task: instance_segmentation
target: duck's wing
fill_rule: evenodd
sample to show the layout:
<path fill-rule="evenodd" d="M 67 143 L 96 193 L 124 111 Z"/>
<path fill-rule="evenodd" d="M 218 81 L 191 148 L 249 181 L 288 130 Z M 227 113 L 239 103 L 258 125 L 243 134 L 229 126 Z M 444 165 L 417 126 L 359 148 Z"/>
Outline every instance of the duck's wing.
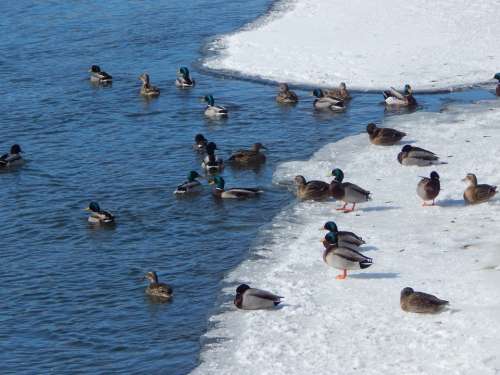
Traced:
<path fill-rule="evenodd" d="M 319 191 L 329 191 L 330 185 L 327 183 L 323 181 L 315 180 L 311 180 L 306 183 L 307 190 L 308 189 Z"/>
<path fill-rule="evenodd" d="M 230 189 L 224 191 L 224 192 L 232 195 L 238 198 L 245 198 L 249 196 L 250 195 L 257 194 L 262 192 L 263 191 L 257 188 L 232 188 Z"/>
<path fill-rule="evenodd" d="M 112 79 L 112 76 L 109 74 L 103 71 L 99 72 L 101 73 L 98 73 L 101 79 Z"/>
<path fill-rule="evenodd" d="M 333 250 L 335 254 L 344 259 L 351 262 L 372 262 L 371 258 L 367 257 L 355 250 L 350 248 L 343 247 L 339 247 Z"/>
<path fill-rule="evenodd" d="M 106 211 L 101 211 L 100 214 L 103 215 L 106 220 L 114 220 L 114 217 L 110 212 Z"/>
<path fill-rule="evenodd" d="M 395 88 L 392 87 L 388 90 L 384 91 L 384 95 L 386 98 L 391 97 L 393 97 L 403 101 L 405 101 L 405 99 L 404 95 L 397 91 Z"/>
<path fill-rule="evenodd" d="M 259 298 L 270 300 L 274 302 L 279 302 L 283 297 L 264 290 L 253 288 L 251 288 L 246 291 L 245 295 L 253 296 Z"/>
<path fill-rule="evenodd" d="M 232 154 L 228 160 L 233 161 L 247 158 L 253 155 L 253 152 L 248 150 L 239 150 Z"/>
<path fill-rule="evenodd" d="M 156 283 L 156 288 L 159 292 L 167 294 L 172 294 L 173 290 L 172 289 L 169 285 L 162 283 L 158 283 L 157 285 Z"/>
<path fill-rule="evenodd" d="M 344 182 L 343 185 L 344 189 L 348 189 L 352 191 L 366 196 L 370 195 L 370 191 L 368 191 L 355 184 L 348 182 Z"/>
<path fill-rule="evenodd" d="M 476 197 L 479 201 L 488 199 L 495 195 L 497 187 L 485 184 L 480 184 L 475 187 L 475 191 Z"/>
<path fill-rule="evenodd" d="M 408 152 L 408 156 L 414 158 L 416 158 L 426 160 L 437 160 L 438 158 L 436 154 L 430 151 L 421 148 L 415 147 L 413 147 L 411 151 Z"/>
<path fill-rule="evenodd" d="M 449 301 L 443 300 L 433 295 L 421 292 L 415 292 L 410 295 L 410 300 L 412 305 L 416 305 L 424 307 L 441 306 L 443 306 L 449 304 Z"/>

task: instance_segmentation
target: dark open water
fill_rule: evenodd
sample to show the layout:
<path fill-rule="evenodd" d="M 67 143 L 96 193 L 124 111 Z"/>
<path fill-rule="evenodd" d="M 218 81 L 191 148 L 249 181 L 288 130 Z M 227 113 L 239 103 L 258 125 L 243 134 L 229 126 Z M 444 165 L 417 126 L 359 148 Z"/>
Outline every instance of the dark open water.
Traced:
<path fill-rule="evenodd" d="M 261 227 L 294 199 L 288 188 L 271 185 L 274 166 L 286 160 L 307 158 L 322 145 L 363 129 L 368 121 L 379 120 L 385 115 L 379 94 L 357 94 L 345 115 L 323 115 L 314 113 L 308 91 L 297 90 L 304 99 L 296 108 L 281 108 L 274 103 L 275 87 L 196 70 L 205 43 L 215 35 L 235 30 L 267 10 L 270 0 L 244 1 L 203 0 L 45 2 L 19 1 L 2 3 L 0 29 L 2 36 L 0 62 L 0 148 L 6 152 L 12 143 L 21 143 L 29 163 L 19 170 L 0 174 L 0 256 L 0 373 L 129 373 L 186 374 L 197 365 L 201 336 L 206 330 L 208 317 L 216 308 L 222 277 L 246 257 Z M 259 171 L 224 170 L 227 186 L 261 186 L 266 192 L 259 200 L 215 202 L 207 188 L 200 196 L 177 200 L 171 192 L 191 169 L 199 169 L 200 159 L 191 151 L 192 137 L 200 131 L 219 145 L 221 156 L 228 157 L 231 151 L 259 141 L 269 148 L 267 165 Z M 139 279 L 149 270 L 154 270 L 176 290 L 172 304 L 153 304 L 144 295 L 145 283 Z M 118 225 L 114 230 L 94 230 L 86 222 L 84 208 L 93 199 L 117 215 Z M 437 111 L 444 103 L 492 97 L 486 91 L 476 91 L 420 96 L 424 109 Z M 227 121 L 206 121 L 199 97 L 212 92 L 219 103 L 227 106 L 231 113 Z M 139 74 L 147 70 L 162 92 L 160 98 L 149 102 L 139 98 Z M 95 62 L 115 77 L 113 87 L 97 88 L 89 83 L 86 71 Z M 192 91 L 180 91 L 172 85 L 179 65 L 190 66 L 199 85 Z"/>

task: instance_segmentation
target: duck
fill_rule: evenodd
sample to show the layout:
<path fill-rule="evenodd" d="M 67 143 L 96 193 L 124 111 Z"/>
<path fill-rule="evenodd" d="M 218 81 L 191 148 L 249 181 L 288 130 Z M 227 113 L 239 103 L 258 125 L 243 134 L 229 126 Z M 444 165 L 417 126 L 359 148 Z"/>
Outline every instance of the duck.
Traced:
<path fill-rule="evenodd" d="M 325 182 L 317 180 L 306 181 L 302 175 L 299 175 L 294 178 L 295 185 L 297 186 L 297 196 L 299 199 L 306 200 L 310 199 L 313 200 L 320 200 L 329 198 L 330 194 L 330 185 Z"/>
<path fill-rule="evenodd" d="M 10 147 L 10 152 L 0 156 L 0 169 L 18 166 L 24 163 L 24 159 L 22 158 L 21 153 L 23 152 L 19 144 L 15 144 Z"/>
<path fill-rule="evenodd" d="M 402 310 L 407 312 L 420 313 L 428 313 L 432 314 L 441 312 L 449 303 L 449 301 L 443 300 L 433 295 L 421 292 L 415 292 L 411 287 L 406 287 L 401 291 L 400 300 L 400 305 Z"/>
<path fill-rule="evenodd" d="M 217 148 L 216 144 L 213 142 L 209 142 L 205 149 L 207 154 L 202 162 L 201 167 L 208 172 L 213 173 L 220 172 L 224 167 L 224 163 L 222 159 L 216 157 L 215 152 Z"/>
<path fill-rule="evenodd" d="M 353 243 L 340 240 L 340 239 L 336 233 L 332 232 L 328 232 L 321 241 L 325 249 L 332 245 L 336 244 L 340 247 L 346 248 L 357 251 L 362 251 L 362 250 L 360 246 Z"/>
<path fill-rule="evenodd" d="M 178 72 L 178 76 L 175 82 L 176 86 L 180 88 L 189 88 L 194 86 L 195 84 L 195 80 L 190 77 L 190 73 L 188 68 L 186 67 L 181 67 Z"/>
<path fill-rule="evenodd" d="M 372 144 L 378 145 L 389 146 L 398 143 L 401 139 L 407 135 L 406 133 L 390 128 L 381 128 L 377 127 L 375 123 L 368 123 L 366 130 L 369 135 L 370 140 Z"/>
<path fill-rule="evenodd" d="M 219 176 L 216 176 L 211 183 L 215 185 L 212 192 L 213 195 L 218 198 L 238 199 L 242 199 L 256 197 L 263 191 L 257 188 L 237 188 L 225 189 L 225 182 L 223 178 Z"/>
<path fill-rule="evenodd" d="M 413 91 L 410 85 L 406 84 L 404 88 L 404 92 L 402 93 L 398 92 L 397 90 L 392 87 L 390 89 L 383 92 L 384 97 L 384 101 L 387 106 L 404 107 L 412 107 L 417 105 L 417 102 L 413 96 Z"/>
<path fill-rule="evenodd" d="M 337 210 L 345 212 L 350 212 L 354 211 L 356 203 L 360 203 L 365 202 L 371 199 L 370 192 L 352 183 L 347 182 L 343 182 L 344 174 L 342 170 L 336 168 L 332 170 L 331 174 L 334 178 L 330 185 L 330 190 L 331 196 L 337 200 L 340 200 L 344 202 L 344 206 L 340 208 L 337 208 Z M 348 203 L 352 203 L 352 208 L 346 208 Z"/>
<path fill-rule="evenodd" d="M 344 101 L 344 102 L 350 100 L 351 98 L 349 91 L 347 89 L 345 82 L 341 82 L 338 88 L 328 89 L 324 89 L 323 92 L 326 97 L 328 97 Z"/>
<path fill-rule="evenodd" d="M 140 89 L 140 94 L 147 97 L 155 97 L 160 95 L 160 89 L 157 87 L 150 84 L 150 78 L 148 74 L 147 73 L 143 73 L 139 78 L 142 82 L 141 91 Z"/>
<path fill-rule="evenodd" d="M 327 221 L 321 229 L 322 230 L 326 230 L 333 233 L 337 235 L 340 246 L 343 243 L 347 243 L 358 246 L 362 245 L 366 243 L 361 237 L 354 233 L 349 231 L 339 231 L 336 223 L 332 221 Z"/>
<path fill-rule="evenodd" d="M 159 283 L 158 277 L 156 271 L 150 271 L 145 275 L 145 279 L 149 280 L 149 285 L 146 287 L 145 292 L 149 296 L 167 300 L 171 299 L 173 296 L 173 292 L 172 288 L 168 285 L 164 283 Z"/>
<path fill-rule="evenodd" d="M 262 164 L 266 162 L 266 157 L 264 153 L 260 152 L 261 149 L 267 150 L 267 148 L 260 143 L 255 143 L 250 150 L 245 150 L 241 149 L 232 154 L 228 160 L 230 162 L 242 166 L 253 166 Z"/>
<path fill-rule="evenodd" d="M 276 101 L 279 103 L 284 104 L 294 104 L 298 102 L 298 98 L 297 94 L 293 91 L 289 90 L 288 84 L 284 83 L 280 83 L 279 86 L 279 91 L 276 97 Z"/>
<path fill-rule="evenodd" d="M 497 96 L 500 96 L 500 72 L 498 73 L 496 73 L 493 78 L 499 81 L 498 82 L 498 83 L 496 87 L 496 91 L 495 91 Z"/>
<path fill-rule="evenodd" d="M 216 118 L 223 117 L 227 117 L 228 115 L 228 111 L 225 107 L 219 106 L 217 106 L 213 103 L 215 103 L 214 99 L 212 95 L 206 95 L 203 99 L 207 104 L 207 106 L 204 113 L 207 117 Z"/>
<path fill-rule="evenodd" d="M 236 295 L 234 299 L 234 304 L 238 309 L 249 310 L 269 309 L 277 306 L 283 301 L 281 301 L 284 297 L 276 295 L 267 291 L 255 288 L 251 288 L 248 284 L 240 284 L 236 289 Z"/>
<path fill-rule="evenodd" d="M 204 134 L 196 134 L 195 138 L 194 139 L 195 143 L 193 145 L 193 149 L 201 153 L 204 152 L 206 152 L 206 147 L 208 143 L 208 140 L 202 135 Z"/>
<path fill-rule="evenodd" d="M 97 65 L 92 65 L 89 70 L 90 76 L 90 80 L 93 82 L 103 84 L 107 84 L 112 83 L 112 76 L 105 72 L 106 71 L 101 71 L 100 67 Z"/>
<path fill-rule="evenodd" d="M 495 186 L 484 184 L 477 184 L 477 178 L 475 174 L 470 173 L 462 180 L 470 183 L 464 192 L 463 197 L 466 203 L 471 204 L 476 204 L 485 202 L 492 198 L 496 193 L 497 186 Z"/>
<path fill-rule="evenodd" d="M 190 171 L 187 177 L 187 180 L 177 187 L 177 188 L 174 192 L 174 194 L 183 194 L 199 192 L 202 185 L 200 181 L 196 180 L 196 178 L 200 178 L 203 176 L 201 176 L 195 171 Z"/>
<path fill-rule="evenodd" d="M 347 278 L 347 270 L 354 270 L 365 269 L 369 267 L 373 264 L 372 258 L 367 257 L 355 250 L 344 246 L 339 246 L 338 241 L 338 237 L 332 232 L 330 232 L 332 243 L 323 251 L 323 259 L 326 264 L 334 268 L 342 270 L 342 274 L 336 276 L 336 280 L 343 280 Z"/>
<path fill-rule="evenodd" d="M 115 217 L 111 213 L 107 211 L 101 210 L 99 204 L 96 202 L 90 202 L 89 206 L 84 210 L 92 212 L 88 218 L 88 222 L 94 224 L 102 224 L 109 225 L 115 223 Z"/>
<path fill-rule="evenodd" d="M 344 101 L 330 97 L 325 96 L 324 91 L 320 89 L 316 89 L 313 91 L 313 95 L 318 98 L 314 100 L 313 104 L 315 109 L 320 110 L 329 110 L 335 112 L 342 112 L 345 110 Z"/>
<path fill-rule="evenodd" d="M 439 161 L 439 157 L 435 153 L 418 147 L 414 147 L 410 145 L 405 145 L 397 156 L 397 159 L 400 164 L 406 166 L 428 166 L 438 164 L 445 164 Z"/>
<path fill-rule="evenodd" d="M 437 172 L 433 171 L 430 173 L 430 177 L 422 177 L 417 186 L 417 193 L 419 197 L 423 200 L 422 206 L 435 206 L 435 199 L 438 195 L 440 191 L 440 177 Z M 432 204 L 425 203 L 432 200 Z"/>

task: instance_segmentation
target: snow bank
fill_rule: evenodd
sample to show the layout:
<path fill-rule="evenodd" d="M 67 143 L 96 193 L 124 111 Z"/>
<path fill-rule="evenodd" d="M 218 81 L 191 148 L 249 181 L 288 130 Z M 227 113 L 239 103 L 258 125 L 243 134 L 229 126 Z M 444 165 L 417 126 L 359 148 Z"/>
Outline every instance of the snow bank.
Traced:
<path fill-rule="evenodd" d="M 500 278 L 499 228 L 500 198 L 477 206 L 464 206 L 462 196 L 465 186 L 461 179 L 469 172 L 476 173 L 480 183 L 500 184 L 500 151 L 499 146 L 500 102 L 449 108 L 441 113 L 418 113 L 390 118 L 384 125 L 398 128 L 408 133 L 407 141 L 438 153 L 447 164 L 432 168 L 402 167 L 395 160 L 401 146 L 383 147 L 370 145 L 366 134 L 356 135 L 326 146 L 307 161 L 283 163 L 275 173 L 275 182 L 290 182 L 297 173 L 309 179 L 324 179 L 333 166 L 344 169 L 346 179 L 372 191 L 373 201 L 363 204 L 356 213 L 345 214 L 335 211 L 336 202 L 300 202 L 279 215 L 264 234 L 267 240 L 255 249 L 256 257 L 244 262 L 228 276 L 227 301 L 222 312 L 210 319 L 213 327 L 207 334 L 208 342 L 202 353 L 202 362 L 193 374 L 241 375 L 270 374 L 346 374 L 497 374 L 500 367 L 500 293 L 498 289 Z M 338 271 L 323 264 L 320 226 L 329 219 L 335 220 L 340 228 L 358 233 L 367 241 L 366 254 L 374 258 L 374 265 L 366 270 L 352 273 L 346 281 L 335 280 Z M 243 312 L 232 307 L 230 300 L 234 295 L 235 286 L 241 282 L 284 295 L 286 303 L 280 310 Z M 451 301 L 451 309 L 439 315 L 421 315 L 405 313 L 399 307 L 399 291 L 407 285 Z M 443 189 L 437 200 L 438 206 L 423 208 L 416 194 L 418 178 L 434 169 L 439 172 Z"/>
<path fill-rule="evenodd" d="M 297 0 L 280 2 L 277 10 L 237 33 L 224 36 L 212 45 L 213 49 L 221 52 L 204 63 L 209 68 L 233 71 L 246 75 L 279 81 L 322 86 L 333 86 L 344 80 L 349 87 L 359 89 L 384 89 L 390 86 L 402 87 L 404 83 L 410 83 L 417 90 L 441 89 L 489 81 L 500 68 L 500 51 L 498 43 L 498 15 L 500 11 L 500 2 L 496 1 L 432 0 L 401 1 L 397 0 L 366 1 L 362 0 L 343 1 L 339 0 Z"/>

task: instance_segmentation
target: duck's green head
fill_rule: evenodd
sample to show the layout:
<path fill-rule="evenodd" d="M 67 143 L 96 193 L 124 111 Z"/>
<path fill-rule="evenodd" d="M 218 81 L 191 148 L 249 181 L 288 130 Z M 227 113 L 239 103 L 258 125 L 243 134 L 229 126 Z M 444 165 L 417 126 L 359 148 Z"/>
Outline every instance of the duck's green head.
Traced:
<path fill-rule="evenodd" d="M 189 72 L 188 68 L 186 67 L 182 67 L 179 69 L 179 73 L 185 78 L 189 78 L 190 73 Z"/>
<path fill-rule="evenodd" d="M 408 95 L 412 94 L 412 89 L 410 85 L 408 84 L 406 84 L 404 88 L 404 95 Z"/>
<path fill-rule="evenodd" d="M 100 208 L 99 204 L 96 202 L 90 202 L 89 206 L 85 209 L 88 211 L 90 211 L 98 213 L 101 211 Z"/>
<path fill-rule="evenodd" d="M 337 234 L 338 230 L 336 223 L 332 221 L 328 221 L 330 222 L 326 222 L 324 226 L 324 229 Z"/>
<path fill-rule="evenodd" d="M 251 289 L 249 288 L 251 287 L 246 284 L 242 284 L 237 287 L 236 292 L 238 294 L 243 294 L 246 290 Z"/>
<path fill-rule="evenodd" d="M 206 150 L 207 154 L 213 154 L 217 148 L 216 144 L 213 142 L 209 142 L 206 146 Z"/>
<path fill-rule="evenodd" d="M 338 238 L 337 234 L 333 232 L 330 232 L 326 234 L 325 239 L 328 243 L 333 244 L 338 244 Z"/>
<path fill-rule="evenodd" d="M 195 181 L 197 179 L 195 178 L 202 177 L 195 171 L 190 171 L 187 177 L 188 181 L 191 182 Z"/>
<path fill-rule="evenodd" d="M 223 178 L 219 176 L 215 176 L 217 177 L 214 177 L 213 182 L 216 186 L 217 189 L 223 190 L 225 185 L 225 182 Z"/>
<path fill-rule="evenodd" d="M 496 73 L 493 78 L 496 79 L 500 82 L 500 72 L 498 73 Z"/>
<path fill-rule="evenodd" d="M 342 182 L 344 178 L 344 175 L 341 169 L 335 168 L 337 169 L 333 169 L 331 173 L 334 178 L 335 181 L 340 183 Z"/>
<path fill-rule="evenodd" d="M 323 91 L 320 89 L 314 89 L 313 94 L 316 97 L 320 98 L 324 96 Z"/>
<path fill-rule="evenodd" d="M 18 154 L 22 152 L 20 145 L 16 144 L 15 144 L 11 146 L 10 153 L 13 154 Z"/>
<path fill-rule="evenodd" d="M 212 95 L 206 95 L 204 98 L 204 100 L 208 105 L 213 106 L 214 104 L 214 99 Z"/>
<path fill-rule="evenodd" d="M 439 180 L 440 178 L 440 177 L 436 171 L 432 171 L 430 174 L 430 178 L 435 180 Z"/>
<path fill-rule="evenodd" d="M 97 65 L 92 65 L 89 71 L 95 73 L 99 73 L 101 71 L 99 66 Z"/>

